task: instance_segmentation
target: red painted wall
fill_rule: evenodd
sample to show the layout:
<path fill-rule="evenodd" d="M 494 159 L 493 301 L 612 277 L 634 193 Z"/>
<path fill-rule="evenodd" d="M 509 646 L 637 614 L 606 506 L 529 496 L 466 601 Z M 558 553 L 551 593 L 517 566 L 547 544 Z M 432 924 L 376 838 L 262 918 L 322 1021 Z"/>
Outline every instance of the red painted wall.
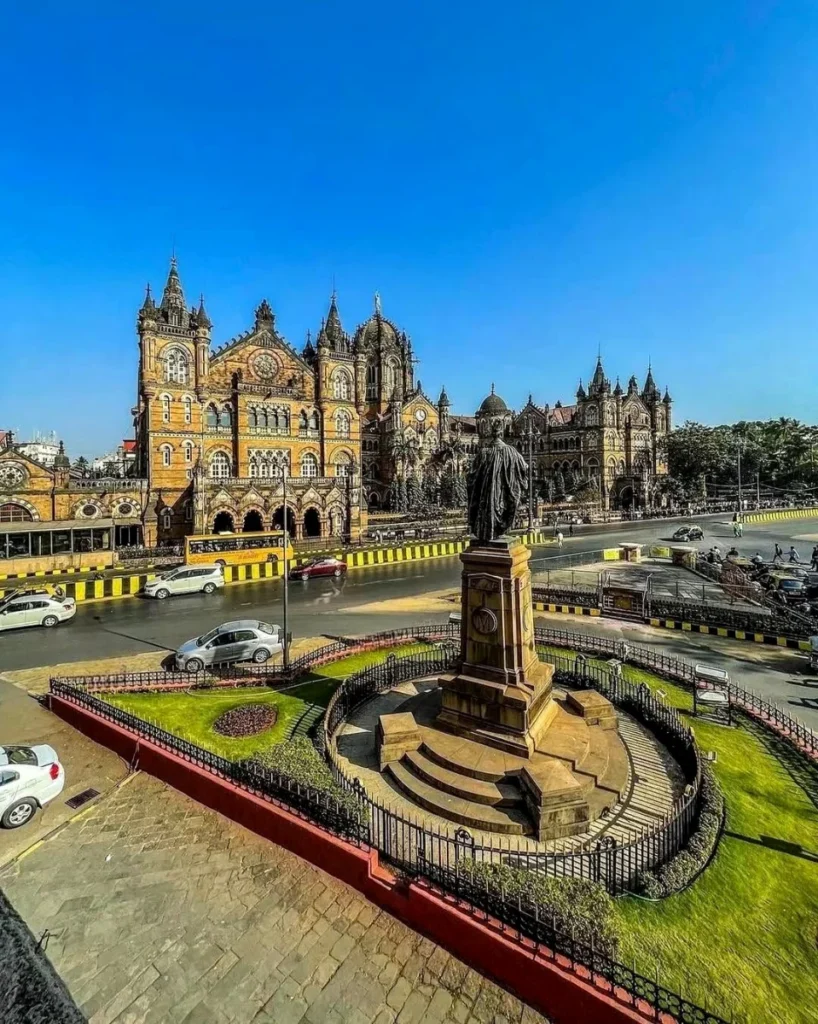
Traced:
<path fill-rule="evenodd" d="M 657 1019 L 652 1012 L 625 1004 L 552 958 L 550 953 L 505 936 L 498 922 L 477 917 L 474 913 L 416 883 L 401 882 L 379 863 L 377 851 L 359 849 L 257 795 L 237 789 L 233 784 L 189 762 L 60 697 L 49 694 L 50 709 L 93 740 L 115 751 L 131 764 L 138 753 L 137 767 L 247 828 L 285 848 L 358 890 L 367 898 L 536 1008 L 555 1024 L 623 1024 Z"/>

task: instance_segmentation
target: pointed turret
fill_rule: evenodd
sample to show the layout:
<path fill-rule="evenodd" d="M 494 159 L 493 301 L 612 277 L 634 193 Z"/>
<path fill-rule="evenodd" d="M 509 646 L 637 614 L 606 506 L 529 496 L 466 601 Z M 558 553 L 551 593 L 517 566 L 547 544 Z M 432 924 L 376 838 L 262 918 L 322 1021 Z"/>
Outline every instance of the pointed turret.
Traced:
<path fill-rule="evenodd" d="M 184 295 L 179 276 L 177 266 L 177 261 L 174 254 L 171 259 L 167 281 L 164 290 L 160 308 L 166 311 L 172 309 L 181 310 L 185 310 L 185 302 Z"/>
<path fill-rule="evenodd" d="M 450 402 L 447 394 L 444 385 L 441 390 L 440 395 L 438 401 L 438 405 L 442 407 L 450 407 Z"/>
<path fill-rule="evenodd" d="M 213 325 L 206 311 L 204 301 L 203 294 L 201 294 L 199 306 L 196 315 L 198 326 L 205 329 L 210 330 Z"/>
<path fill-rule="evenodd" d="M 614 396 L 618 398 L 622 396 L 623 392 L 620 382 L 619 377 L 617 377 L 615 387 L 613 392 Z"/>
<path fill-rule="evenodd" d="M 144 300 L 142 305 L 140 308 L 140 315 L 146 316 L 156 311 L 156 305 L 152 295 L 151 286 L 149 282 L 146 285 L 146 291 Z"/>
<path fill-rule="evenodd" d="M 662 400 L 665 405 L 668 405 L 672 403 L 672 399 L 669 393 L 667 386 L 666 387 L 665 392 Z"/>
<path fill-rule="evenodd" d="M 610 386 L 608 379 L 606 378 L 600 354 L 598 356 L 596 367 L 587 393 L 591 396 L 599 394 L 609 390 Z"/>
<path fill-rule="evenodd" d="M 651 401 L 659 401 L 659 392 L 653 377 L 650 363 L 649 366 L 642 393 L 643 400 Z"/>
<path fill-rule="evenodd" d="M 307 329 L 306 339 L 303 351 L 303 357 L 308 363 L 312 363 L 314 360 L 316 355 L 316 351 L 312 341 L 311 331 Z"/>
<path fill-rule="evenodd" d="M 585 400 L 587 396 L 581 379 L 580 379 L 576 395 L 577 400 L 580 401 Z"/>
<path fill-rule="evenodd" d="M 343 330 L 337 304 L 337 292 L 333 290 L 327 315 L 323 328 L 330 347 L 335 351 L 348 351 L 349 347 L 349 341 Z"/>

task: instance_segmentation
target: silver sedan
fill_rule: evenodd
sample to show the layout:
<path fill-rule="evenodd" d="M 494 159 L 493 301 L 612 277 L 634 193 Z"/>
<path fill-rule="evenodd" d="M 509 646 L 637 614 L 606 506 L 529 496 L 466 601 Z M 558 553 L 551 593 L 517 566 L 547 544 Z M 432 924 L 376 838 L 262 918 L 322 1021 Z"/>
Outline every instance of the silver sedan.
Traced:
<path fill-rule="evenodd" d="M 174 655 L 178 669 L 192 673 L 200 672 L 207 667 L 247 660 L 262 664 L 283 650 L 283 632 L 281 627 L 257 620 L 246 619 L 226 622 L 199 637 L 190 640 L 180 646 Z"/>

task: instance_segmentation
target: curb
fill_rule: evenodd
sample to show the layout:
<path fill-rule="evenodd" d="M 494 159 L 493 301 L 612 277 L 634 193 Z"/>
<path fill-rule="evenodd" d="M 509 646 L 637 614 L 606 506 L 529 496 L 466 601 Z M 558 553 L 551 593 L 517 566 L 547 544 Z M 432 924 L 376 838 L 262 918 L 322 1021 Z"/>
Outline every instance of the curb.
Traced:
<path fill-rule="evenodd" d="M 811 647 L 809 641 L 775 635 L 751 632 L 732 628 L 712 626 L 667 619 L 649 618 L 646 623 L 654 627 L 695 633 L 752 642 L 802 651 L 810 651 Z"/>

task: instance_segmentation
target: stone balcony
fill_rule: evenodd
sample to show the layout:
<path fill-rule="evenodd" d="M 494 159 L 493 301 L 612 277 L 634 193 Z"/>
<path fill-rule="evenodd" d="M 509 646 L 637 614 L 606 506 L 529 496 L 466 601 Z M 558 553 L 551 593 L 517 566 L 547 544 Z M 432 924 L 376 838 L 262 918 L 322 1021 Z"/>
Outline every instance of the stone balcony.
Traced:
<path fill-rule="evenodd" d="M 213 478 L 207 477 L 204 484 L 209 488 L 254 487 L 258 489 L 271 489 L 282 490 L 282 477 L 235 477 Z M 351 478 L 343 477 L 299 477 L 291 476 L 287 477 L 287 488 L 291 491 L 303 491 L 310 487 L 323 488 L 335 486 L 346 487 L 349 480 L 349 486 L 358 487 L 359 479 L 357 475 Z"/>
<path fill-rule="evenodd" d="M 71 479 L 66 489 L 70 491 L 145 491 L 148 487 L 148 480 L 143 478 L 119 477 L 101 477 L 96 478 Z"/>

